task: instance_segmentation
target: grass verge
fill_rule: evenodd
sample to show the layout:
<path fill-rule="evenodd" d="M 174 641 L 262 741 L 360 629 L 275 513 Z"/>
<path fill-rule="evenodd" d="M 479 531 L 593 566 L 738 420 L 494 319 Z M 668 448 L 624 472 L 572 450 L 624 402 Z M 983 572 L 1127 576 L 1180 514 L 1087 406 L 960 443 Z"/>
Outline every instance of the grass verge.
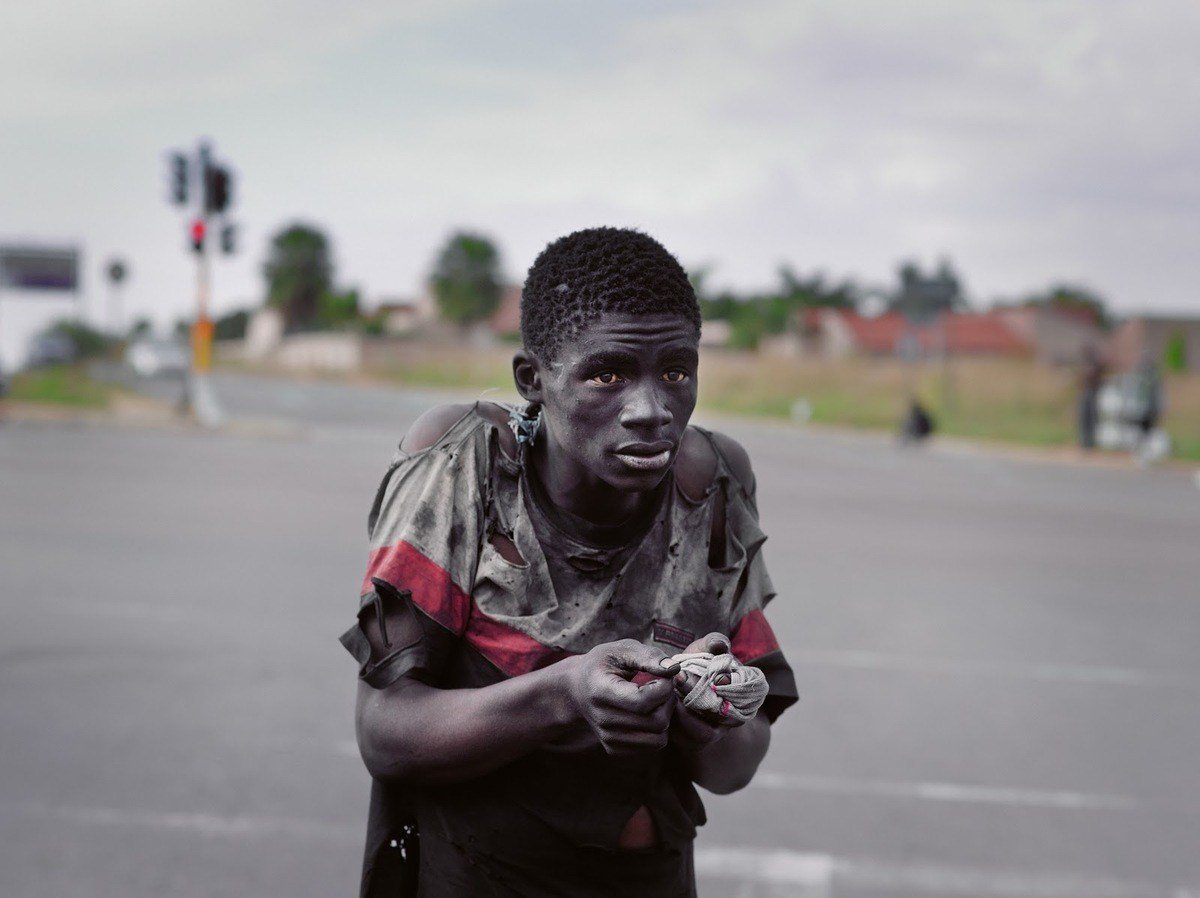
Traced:
<path fill-rule="evenodd" d="M 1077 379 L 1074 370 L 1040 365 L 1028 360 L 959 358 L 946 367 L 936 363 L 907 364 L 893 359 L 812 360 L 709 349 L 704 355 L 700 370 L 700 407 L 712 412 L 789 420 L 798 401 L 807 403 L 811 422 L 848 427 L 894 431 L 907 407 L 908 396 L 917 395 L 934 416 L 940 434 L 971 439 L 1040 447 L 1067 447 L 1076 442 Z M 414 386 L 483 390 L 494 387 L 512 393 L 511 347 L 473 347 L 427 344 L 411 341 L 369 356 L 365 374 L 374 379 Z M 1200 460 L 1200 375 L 1170 375 L 1163 380 L 1167 407 L 1162 423 L 1172 437 L 1175 458 Z"/>
<path fill-rule="evenodd" d="M 23 372 L 13 377 L 5 398 L 18 402 L 56 405 L 84 409 L 102 409 L 108 407 L 115 387 L 92 380 L 82 365 L 60 365 Z"/>

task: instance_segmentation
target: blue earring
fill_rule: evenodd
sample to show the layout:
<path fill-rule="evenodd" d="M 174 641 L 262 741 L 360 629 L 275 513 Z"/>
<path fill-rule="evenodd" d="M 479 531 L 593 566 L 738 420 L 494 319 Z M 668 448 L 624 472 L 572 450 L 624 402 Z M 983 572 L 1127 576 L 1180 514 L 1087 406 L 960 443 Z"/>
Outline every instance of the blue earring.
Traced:
<path fill-rule="evenodd" d="M 542 420 L 540 407 L 535 403 L 528 403 L 524 409 L 519 410 L 515 408 L 510 411 L 509 420 L 509 426 L 516 438 L 519 446 L 530 447 L 534 444 Z"/>

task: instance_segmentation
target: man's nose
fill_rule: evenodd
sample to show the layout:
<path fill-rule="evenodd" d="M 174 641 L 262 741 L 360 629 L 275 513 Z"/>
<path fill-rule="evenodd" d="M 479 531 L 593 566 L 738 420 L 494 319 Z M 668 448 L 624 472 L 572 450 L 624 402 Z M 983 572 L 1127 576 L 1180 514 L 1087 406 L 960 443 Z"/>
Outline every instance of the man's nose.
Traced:
<path fill-rule="evenodd" d="M 671 423 L 673 419 L 670 409 L 652 386 L 643 386 L 627 392 L 628 399 L 619 416 L 619 420 L 622 425 L 632 428 L 643 427 L 661 427 Z"/>

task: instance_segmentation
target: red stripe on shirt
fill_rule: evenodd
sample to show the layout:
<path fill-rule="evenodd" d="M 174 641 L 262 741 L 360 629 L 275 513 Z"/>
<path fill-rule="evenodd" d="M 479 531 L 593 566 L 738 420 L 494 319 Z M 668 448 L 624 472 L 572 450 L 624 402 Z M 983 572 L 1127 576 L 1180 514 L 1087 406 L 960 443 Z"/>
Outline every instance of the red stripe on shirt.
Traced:
<path fill-rule="evenodd" d="M 461 635 L 466 627 L 471 603 L 469 595 L 451 580 L 450 574 L 409 543 L 402 541 L 374 550 L 370 555 L 362 589 L 365 594 L 372 589 L 371 578 L 378 577 L 403 590 L 410 590 L 413 601 L 422 611 L 456 635 Z"/>
<path fill-rule="evenodd" d="M 762 610 L 754 610 L 743 616 L 734 629 L 731 642 L 731 651 L 742 663 L 748 663 L 780 649 L 779 644 Z"/>
<path fill-rule="evenodd" d="M 472 611 L 464 636 L 468 643 L 507 676 L 512 677 L 545 667 L 571 655 L 571 652 L 544 645 L 531 637 L 485 615 L 476 607 Z"/>

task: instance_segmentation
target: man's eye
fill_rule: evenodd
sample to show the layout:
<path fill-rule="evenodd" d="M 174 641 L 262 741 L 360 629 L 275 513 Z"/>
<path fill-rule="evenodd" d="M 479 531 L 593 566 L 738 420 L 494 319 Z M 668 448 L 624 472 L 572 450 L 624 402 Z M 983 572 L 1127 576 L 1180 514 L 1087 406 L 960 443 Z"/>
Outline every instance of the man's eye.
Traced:
<path fill-rule="evenodd" d="M 591 378 L 591 382 L 606 385 L 614 384 L 620 381 L 620 376 L 614 372 L 608 371 L 599 373 Z"/>
<path fill-rule="evenodd" d="M 672 383 L 682 383 L 687 381 L 689 376 L 687 372 L 681 369 L 673 369 L 663 373 L 663 379 Z"/>

